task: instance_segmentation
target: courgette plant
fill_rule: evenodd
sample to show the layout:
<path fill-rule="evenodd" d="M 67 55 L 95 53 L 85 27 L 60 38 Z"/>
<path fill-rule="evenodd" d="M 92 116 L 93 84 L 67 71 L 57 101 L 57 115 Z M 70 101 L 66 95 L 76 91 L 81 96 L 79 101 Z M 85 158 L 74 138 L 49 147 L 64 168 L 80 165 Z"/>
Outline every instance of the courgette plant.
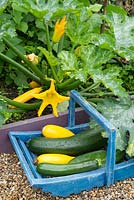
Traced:
<path fill-rule="evenodd" d="M 1 42 L 0 55 L 0 59 L 3 63 L 4 66 L 9 66 L 14 71 L 19 71 L 24 74 L 26 82 L 35 81 L 42 87 L 43 91 L 48 90 L 53 80 L 55 80 L 55 84 L 53 92 L 56 90 L 65 96 L 72 89 L 77 89 L 86 98 L 95 103 L 106 96 L 122 98 L 128 98 L 129 94 L 129 89 L 125 87 L 125 82 L 122 75 L 122 71 L 126 70 L 128 67 L 132 68 L 134 57 L 134 47 L 133 43 L 134 39 L 134 17 L 129 17 L 123 8 L 110 4 L 110 1 L 104 1 L 104 5 L 98 4 L 93 5 L 87 0 L 82 1 L 80 0 L 54 0 L 45 1 L 23 0 L 18 1 L 16 0 L 2 0 L 0 8 L 0 38 Z M 25 109 L 38 109 L 41 103 L 40 99 L 32 103 L 25 103 L 15 102 L 1 95 L 0 98 L 17 107 Z M 39 58 L 39 62 L 36 63 L 29 60 L 28 56 L 34 53 Z M 16 38 L 20 41 L 19 45 L 15 45 Z"/>

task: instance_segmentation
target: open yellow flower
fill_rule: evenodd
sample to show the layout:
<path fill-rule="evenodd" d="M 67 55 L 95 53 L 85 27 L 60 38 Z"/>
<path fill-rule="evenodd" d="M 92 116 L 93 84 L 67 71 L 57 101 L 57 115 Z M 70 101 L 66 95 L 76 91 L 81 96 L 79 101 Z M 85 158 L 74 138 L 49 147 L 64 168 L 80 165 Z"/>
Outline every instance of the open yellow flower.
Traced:
<path fill-rule="evenodd" d="M 66 20 L 66 16 L 65 16 L 60 20 L 62 21 L 58 20 L 57 21 L 55 25 L 54 33 L 52 39 L 54 42 L 59 42 L 59 41 L 64 33 L 65 31 L 65 26 L 67 22 Z"/>
<path fill-rule="evenodd" d="M 55 84 L 55 80 L 52 79 L 51 82 L 50 88 L 47 90 L 39 94 L 32 95 L 34 96 L 34 97 L 38 99 L 42 99 L 43 101 L 38 111 L 38 116 L 42 116 L 41 115 L 43 111 L 49 104 L 51 105 L 53 109 L 53 113 L 55 117 L 58 117 L 57 106 L 58 104 L 62 102 L 70 99 L 70 97 L 66 97 L 61 95 L 56 92 L 54 82 Z"/>

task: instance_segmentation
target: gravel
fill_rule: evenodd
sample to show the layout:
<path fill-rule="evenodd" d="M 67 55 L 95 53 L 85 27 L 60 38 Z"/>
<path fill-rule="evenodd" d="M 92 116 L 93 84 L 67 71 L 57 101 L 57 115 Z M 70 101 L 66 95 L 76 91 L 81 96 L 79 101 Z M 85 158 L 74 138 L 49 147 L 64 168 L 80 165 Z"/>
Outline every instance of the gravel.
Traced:
<path fill-rule="evenodd" d="M 50 194 L 42 192 L 40 189 L 35 189 L 30 186 L 26 176 L 15 153 L 11 154 L 7 154 L 1 153 L 0 156 L 0 200 L 65 200 L 97 200 L 133 200 L 134 198 L 134 178 L 130 178 L 123 181 L 116 182 L 116 183 L 109 187 L 93 188 L 92 190 L 88 191 L 84 191 L 77 195 L 70 195 L 70 196 L 66 198 L 58 197 L 52 197 Z"/>

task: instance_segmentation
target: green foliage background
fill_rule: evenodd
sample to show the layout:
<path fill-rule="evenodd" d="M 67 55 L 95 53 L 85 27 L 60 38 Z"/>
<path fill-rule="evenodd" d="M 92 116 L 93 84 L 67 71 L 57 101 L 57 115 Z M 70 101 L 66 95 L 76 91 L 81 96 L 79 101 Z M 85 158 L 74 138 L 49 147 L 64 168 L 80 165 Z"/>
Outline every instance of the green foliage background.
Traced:
<path fill-rule="evenodd" d="M 101 101 L 101 111 L 110 121 L 112 116 L 114 120 L 112 122 L 118 130 L 116 119 L 118 116 L 121 127 L 124 123 L 124 119 L 133 109 L 133 103 L 128 100 L 133 93 L 134 87 L 133 68 L 134 70 L 134 28 L 133 5 L 129 6 L 130 1 L 107 1 L 110 3 L 105 7 L 103 4 L 104 1 L 72 0 L 52 0 L 46 1 L 42 0 L 38 1 L 32 0 L 1 0 L 0 5 L 0 77 L 6 84 L 10 86 L 14 83 L 21 91 L 29 89 L 29 82 L 34 79 L 39 81 L 44 90 L 50 87 L 46 79 L 54 78 L 56 81 L 56 89 L 63 94 L 65 94 L 72 89 L 77 89 L 86 99 L 94 104 L 94 106 L 98 106 L 97 101 Z M 129 147 L 134 145 L 132 118 L 128 118 L 127 125 L 119 129 L 118 135 L 122 140 L 122 146 L 117 144 L 117 148 L 122 150 L 126 148 L 127 144 L 125 140 L 126 131 L 130 131 L 130 138 L 127 149 L 127 153 L 131 156 L 134 156 L 134 149 Z M 54 30 L 54 26 L 57 20 L 67 15 L 67 24 L 64 35 L 61 39 L 59 43 L 53 43 L 52 38 Z M 0 122 L 1 126 L 11 115 L 9 109 L 5 101 L 1 101 Z M 23 59 L 24 55 L 34 53 L 39 56 L 39 63 L 36 67 L 37 70 Z M 109 101 L 107 106 L 113 110 L 119 107 L 124 115 L 119 118 L 119 112 L 104 112 L 108 102 L 105 98 L 111 97 L 119 101 Z M 124 110 L 122 99 L 127 99 L 128 109 Z M 16 52 L 13 47 L 15 47 L 23 56 Z M 15 62 L 19 64 L 20 68 L 13 64 Z M 4 39 L 9 41 L 11 45 L 7 44 Z M 29 73 L 23 72 L 25 68 Z M 104 101 L 102 104 L 102 98 Z"/>

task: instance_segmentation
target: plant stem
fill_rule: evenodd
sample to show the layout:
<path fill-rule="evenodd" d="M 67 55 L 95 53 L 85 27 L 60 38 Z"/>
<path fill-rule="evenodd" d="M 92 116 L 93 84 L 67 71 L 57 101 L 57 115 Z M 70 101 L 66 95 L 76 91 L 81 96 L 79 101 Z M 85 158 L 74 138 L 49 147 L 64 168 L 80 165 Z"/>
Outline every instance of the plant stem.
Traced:
<path fill-rule="evenodd" d="M 53 66 L 50 65 L 52 72 L 53 76 L 57 83 L 59 82 L 59 80 L 57 76 L 56 72 Z"/>
<path fill-rule="evenodd" d="M 26 110 L 33 110 L 38 109 L 41 103 L 42 102 L 30 103 L 23 103 L 17 102 L 13 100 L 11 100 L 11 99 L 6 97 L 2 95 L 0 95 L 0 99 L 6 101 L 8 104 L 16 107 L 19 108 Z"/>
<path fill-rule="evenodd" d="M 58 44 L 58 49 L 57 54 L 62 50 L 63 46 L 64 36 L 62 36 L 62 37 Z M 57 83 L 59 83 L 59 79 L 56 72 L 54 67 L 50 65 L 54 78 L 55 79 Z"/>
<path fill-rule="evenodd" d="M 90 101 L 88 101 L 90 105 L 94 107 L 95 109 L 97 106 L 94 102 Z"/>
<path fill-rule="evenodd" d="M 97 88 L 100 84 L 101 83 L 93 83 L 93 84 L 86 88 L 81 91 L 81 93 L 88 92 L 86 91 L 90 92 L 92 90 Z"/>
<path fill-rule="evenodd" d="M 73 52 L 75 48 L 76 44 L 73 44 L 72 49 L 71 47 L 71 52 Z"/>
<path fill-rule="evenodd" d="M 50 40 L 49 32 L 48 25 L 45 19 L 43 19 L 44 25 L 46 30 L 46 34 L 47 44 L 48 51 L 51 52 L 52 51 L 51 47 Z"/>
<path fill-rule="evenodd" d="M 63 35 L 58 44 L 58 52 L 56 53 L 59 53 L 63 48 L 64 39 L 64 35 Z"/>
<path fill-rule="evenodd" d="M 83 93 L 85 92 L 81 92 L 79 93 L 83 96 L 91 97 L 102 96 L 115 96 L 113 92 L 104 92 L 100 93 L 102 92 L 92 93 L 85 93 L 87 92 Z M 134 91 L 128 91 L 127 93 L 130 95 L 134 95 Z"/>
<path fill-rule="evenodd" d="M 27 64 L 29 68 L 31 68 L 34 73 L 43 81 L 44 80 L 44 76 L 42 72 L 38 69 L 36 65 L 31 62 L 22 54 L 20 50 L 18 50 L 15 46 L 14 47 L 10 41 L 9 42 L 7 38 L 3 37 L 3 40 L 15 53 Z"/>
<path fill-rule="evenodd" d="M 25 112 L 25 110 L 20 108 L 8 108 L 8 112 L 13 113 L 20 113 Z"/>
<path fill-rule="evenodd" d="M 104 0 L 103 6 L 103 10 L 102 14 L 105 15 L 106 13 L 106 8 L 109 2 L 109 0 Z M 105 28 L 105 21 L 103 21 L 103 24 L 102 22 L 100 33 L 103 33 Z"/>
<path fill-rule="evenodd" d="M 17 69 L 21 71 L 26 75 L 27 75 L 34 80 L 39 83 L 41 83 L 40 78 L 35 75 L 27 69 L 20 64 L 8 57 L 2 53 L 0 53 L 0 58 L 5 61 L 11 64 L 17 68 Z"/>
<path fill-rule="evenodd" d="M 71 84 L 66 86 L 65 88 L 64 86 L 64 90 L 71 90 L 77 88 L 81 82 L 80 80 L 77 80 L 75 81 Z"/>
<path fill-rule="evenodd" d="M 90 98 L 90 101 L 94 103 L 99 103 L 103 102 L 104 98 Z"/>
<path fill-rule="evenodd" d="M 115 95 L 111 92 L 106 92 L 102 94 L 98 93 L 100 92 L 96 93 L 85 93 L 81 92 L 79 93 L 83 96 L 91 97 L 102 96 L 113 96 Z"/>
<path fill-rule="evenodd" d="M 68 79 L 62 83 L 61 83 L 56 86 L 60 89 L 63 89 L 68 85 L 74 82 L 76 80 L 74 78 L 70 78 Z"/>

